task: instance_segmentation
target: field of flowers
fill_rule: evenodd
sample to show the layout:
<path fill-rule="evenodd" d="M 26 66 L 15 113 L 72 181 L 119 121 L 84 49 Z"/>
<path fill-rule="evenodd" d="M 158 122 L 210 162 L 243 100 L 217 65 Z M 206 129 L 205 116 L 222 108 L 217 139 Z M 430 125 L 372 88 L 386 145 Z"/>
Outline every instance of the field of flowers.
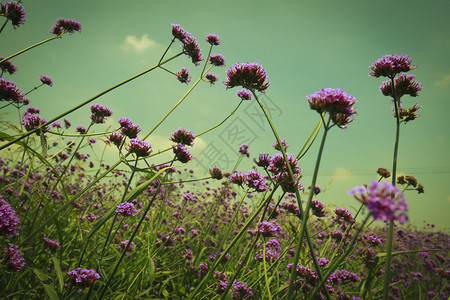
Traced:
<path fill-rule="evenodd" d="M 259 63 L 237 63 L 226 69 L 225 89 L 238 89 L 233 97 L 239 100 L 235 110 L 216 125 L 198 134 L 181 127 L 166 138 L 174 144 L 169 148 L 158 152 L 146 141 L 199 84 L 213 85 L 219 80 L 213 69 L 225 66 L 225 57 L 212 51 L 221 44 L 219 35 L 209 33 L 202 42 L 208 45 L 209 52 L 202 53 L 197 39 L 178 24 L 172 24 L 170 44 L 154 66 L 119 83 L 49 120 L 41 116 L 41 109 L 31 106 L 30 94 L 53 85 L 53 79 L 46 75 L 41 76 L 39 85 L 25 92 L 14 83 L 14 74 L 20 69 L 12 62 L 17 55 L 32 55 L 32 48 L 54 41 L 61 42 L 83 28 L 77 20 L 59 19 L 51 29 L 52 37 L 8 56 L 0 56 L 0 110 L 17 112 L 20 119 L 15 122 L 0 119 L 0 299 L 7 299 L 372 299 L 447 299 L 450 294 L 449 235 L 428 225 L 424 230 L 408 225 L 407 193 L 424 193 L 424 187 L 411 175 L 397 176 L 398 146 L 401 126 L 416 119 L 420 104 L 409 108 L 403 107 L 402 96 L 416 97 L 423 87 L 410 72 L 416 68 L 408 55 L 384 55 L 372 64 L 367 73 L 374 78 L 387 77 L 380 87 L 381 94 L 390 98 L 393 106 L 392 114 L 383 117 L 392 122 L 393 152 L 392 169 L 374 167 L 373 180 L 362 186 L 348 188 L 359 207 L 358 211 L 327 205 L 315 198 L 323 191 L 316 185 L 322 154 L 328 135 L 352 125 L 358 99 L 341 89 L 326 88 L 306 97 L 312 111 L 316 111 L 318 122 L 301 149 L 290 149 L 287 140 L 281 140 L 260 98 L 270 86 L 267 73 Z M 245 101 L 257 101 L 274 136 L 273 152 L 250 155 L 248 145 L 244 144 L 235 150 L 241 154 L 233 169 L 223 170 L 218 166 L 209 166 L 210 176 L 200 179 L 188 164 L 195 158 L 190 154 L 197 138 L 225 124 Z M 98 103 L 103 95 L 157 69 L 167 71 L 187 87 L 185 95 L 150 129 L 142 128 L 127 117 L 118 118 L 114 128 L 106 129 L 105 121 L 113 116 L 113 109 Z M 25 13 L 20 2 L 0 2 L 1 31 L 24 25 Z M 320 144 L 311 183 L 302 181 L 302 159 L 314 142 Z M 164 65 L 186 54 L 202 72 L 199 78 L 194 78 L 187 67 L 172 71 Z M 85 106 L 90 106 L 89 126 L 72 126 L 71 113 Z M 108 164 L 104 158 L 105 149 L 115 149 L 118 160 Z M 255 164 L 251 170 L 242 170 L 239 165 L 244 157 L 250 157 Z M 170 161 L 161 161 L 161 153 L 174 153 Z M 182 46 L 178 54 L 167 58 L 169 50 Z M 380 147 L 392 147 L 390 141 Z"/>

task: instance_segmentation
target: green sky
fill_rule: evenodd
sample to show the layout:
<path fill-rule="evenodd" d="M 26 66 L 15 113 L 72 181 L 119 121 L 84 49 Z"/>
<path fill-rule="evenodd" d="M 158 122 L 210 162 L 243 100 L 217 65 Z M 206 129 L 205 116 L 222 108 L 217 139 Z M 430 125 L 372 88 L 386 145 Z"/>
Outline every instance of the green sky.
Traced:
<path fill-rule="evenodd" d="M 199 40 L 205 56 L 208 48 L 204 38 L 207 33 L 217 33 L 223 44 L 212 50 L 226 57 L 227 67 L 213 69 L 220 81 L 214 86 L 204 83 L 195 88 L 187 99 L 151 137 L 154 149 L 161 149 L 170 145 L 167 139 L 173 130 L 184 127 L 198 133 L 220 122 L 237 104 L 236 89 L 227 91 L 221 83 L 224 79 L 226 69 L 236 62 L 259 62 L 266 69 L 271 85 L 263 99 L 271 109 L 271 115 L 278 132 L 290 145 L 288 152 L 297 153 L 320 117 L 310 110 L 305 96 L 327 87 L 343 89 L 358 99 L 356 120 L 344 131 L 334 127 L 327 140 L 318 183 L 327 191 L 317 197 L 328 204 L 357 207 L 356 201 L 346 193 L 352 187 L 378 179 L 374 171 L 381 166 L 391 169 L 395 125 L 389 100 L 377 90 L 383 79 L 368 77 L 369 65 L 384 54 L 408 54 L 419 68 L 413 72 L 424 87 L 417 99 L 404 97 L 403 102 L 408 107 L 418 102 L 424 106 L 419 112 L 422 118 L 401 127 L 399 173 L 414 175 L 425 188 L 425 194 L 419 195 L 414 191 L 406 193 L 411 223 L 421 226 L 424 219 L 443 228 L 449 228 L 450 192 L 448 188 L 450 165 L 448 157 L 450 142 L 445 118 L 450 108 L 448 97 L 450 90 L 450 22 L 448 18 L 449 0 L 315 1 L 98 1 L 66 1 L 44 0 L 23 2 L 27 16 L 25 24 L 14 31 L 9 25 L 0 36 L 0 55 L 6 56 L 51 36 L 49 32 L 58 17 L 77 19 L 83 25 L 83 31 L 49 43 L 13 59 L 20 71 L 15 75 L 5 77 L 16 82 L 21 89 L 27 90 L 36 85 L 41 74 L 50 75 L 55 81 L 53 88 L 44 87 L 31 94 L 32 105 L 41 109 L 41 115 L 49 119 L 107 88 L 157 63 L 171 39 L 171 23 L 180 24 Z M 193 152 L 198 159 L 189 165 L 200 177 L 205 171 L 204 165 L 218 164 L 225 169 L 231 169 L 237 157 L 235 149 L 242 143 L 249 143 L 252 158 L 261 153 L 274 153 L 272 145 L 275 140 L 268 126 L 263 122 L 254 102 L 248 102 L 225 124 L 196 142 Z M 117 127 L 117 118 L 125 116 L 140 124 L 144 134 L 153 127 L 190 87 L 178 82 L 174 76 L 162 70 L 156 70 L 95 101 L 113 108 L 114 115 L 109 124 Z M 300 163 L 304 176 L 303 185 L 309 186 L 318 146 L 314 145 Z M 166 66 L 173 72 L 187 66 L 193 74 L 193 81 L 199 76 L 202 66 L 196 67 L 183 55 Z M 88 125 L 88 106 L 68 117 L 74 125 Z M 251 160 L 246 158 L 239 168 L 246 172 L 251 166 Z M 178 54 L 180 45 L 175 44 L 168 55 Z M 109 157 L 117 157 L 112 147 L 108 152 Z M 97 126 L 94 130 L 100 132 L 107 127 Z"/>

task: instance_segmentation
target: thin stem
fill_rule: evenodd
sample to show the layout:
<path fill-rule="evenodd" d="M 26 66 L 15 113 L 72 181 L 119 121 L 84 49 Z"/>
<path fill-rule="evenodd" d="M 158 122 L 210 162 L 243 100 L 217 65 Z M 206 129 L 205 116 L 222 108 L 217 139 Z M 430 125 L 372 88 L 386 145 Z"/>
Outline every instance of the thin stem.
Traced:
<path fill-rule="evenodd" d="M 10 19 L 6 19 L 1 28 L 0 29 L 0 34 L 2 32 L 6 25 L 9 20 Z"/>
<path fill-rule="evenodd" d="M 29 91 L 25 93 L 25 96 L 29 94 L 35 90 L 36 90 L 42 86 L 44 85 L 44 83 L 40 84 L 42 85 L 36 86 L 32 89 Z"/>

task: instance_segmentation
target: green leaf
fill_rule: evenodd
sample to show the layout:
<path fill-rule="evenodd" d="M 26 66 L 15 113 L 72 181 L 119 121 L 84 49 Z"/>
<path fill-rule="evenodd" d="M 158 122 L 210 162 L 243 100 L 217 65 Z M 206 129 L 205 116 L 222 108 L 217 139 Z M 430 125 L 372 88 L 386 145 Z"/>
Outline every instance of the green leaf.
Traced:
<path fill-rule="evenodd" d="M 33 270 L 39 280 L 43 286 L 48 296 L 51 300 L 58 300 L 59 298 L 57 293 L 51 283 L 51 279 L 47 276 L 40 270 L 36 268 L 33 268 Z"/>
<path fill-rule="evenodd" d="M 62 292 L 64 285 L 63 273 L 62 272 L 59 261 L 55 256 L 52 256 L 51 259 L 54 265 L 58 281 L 59 285 L 60 292 Z"/>

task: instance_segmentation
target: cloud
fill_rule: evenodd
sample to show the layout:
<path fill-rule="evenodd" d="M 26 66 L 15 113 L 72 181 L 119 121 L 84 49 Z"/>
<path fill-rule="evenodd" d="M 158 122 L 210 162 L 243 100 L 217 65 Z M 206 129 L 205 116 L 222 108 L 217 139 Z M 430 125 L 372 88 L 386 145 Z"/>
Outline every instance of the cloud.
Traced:
<path fill-rule="evenodd" d="M 153 48 L 155 48 L 158 44 L 153 40 L 149 38 L 147 34 L 144 34 L 139 40 L 136 36 L 130 35 L 126 36 L 124 42 L 121 46 L 122 49 L 126 51 L 132 51 L 137 53 L 141 53 L 148 49 Z"/>
<path fill-rule="evenodd" d="M 435 86 L 438 87 L 442 87 L 449 86 L 450 84 L 450 74 L 447 74 L 445 75 L 439 80 L 435 82 Z"/>

